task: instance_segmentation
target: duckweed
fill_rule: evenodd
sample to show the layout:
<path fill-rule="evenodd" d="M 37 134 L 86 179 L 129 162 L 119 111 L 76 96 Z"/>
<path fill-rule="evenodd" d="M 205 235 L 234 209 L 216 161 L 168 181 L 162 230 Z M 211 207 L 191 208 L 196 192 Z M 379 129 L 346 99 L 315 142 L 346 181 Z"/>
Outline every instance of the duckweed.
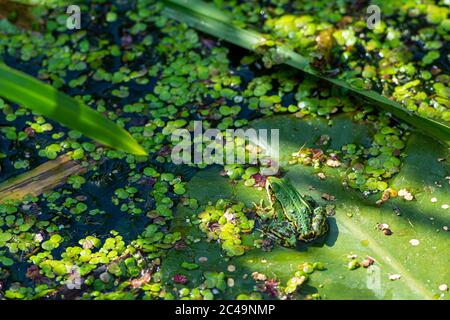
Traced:
<path fill-rule="evenodd" d="M 245 253 L 246 247 L 242 241 L 242 235 L 251 232 L 254 226 L 254 220 L 248 218 L 246 214 L 248 211 L 243 203 L 239 202 L 235 203 L 222 199 L 217 201 L 215 205 L 209 205 L 197 216 L 200 221 L 199 227 L 206 235 L 209 241 L 213 240 L 219 242 L 222 248 L 228 256 L 238 256 Z"/>
<path fill-rule="evenodd" d="M 318 148 L 302 148 L 297 152 L 293 154 L 289 164 L 299 164 L 311 166 L 320 171 L 324 167 L 339 167 L 344 166 L 347 168 L 343 183 L 353 188 L 358 189 L 363 192 L 377 192 L 386 190 L 389 186 L 388 182 L 391 177 L 400 171 L 401 159 L 404 156 L 402 150 L 405 146 L 404 140 L 407 135 L 403 129 L 389 126 L 389 120 L 384 117 L 380 117 L 376 123 L 376 132 L 373 137 L 372 145 L 368 148 L 362 145 L 349 144 L 342 147 L 341 150 L 324 150 L 319 148 L 323 141 L 319 141 Z"/>

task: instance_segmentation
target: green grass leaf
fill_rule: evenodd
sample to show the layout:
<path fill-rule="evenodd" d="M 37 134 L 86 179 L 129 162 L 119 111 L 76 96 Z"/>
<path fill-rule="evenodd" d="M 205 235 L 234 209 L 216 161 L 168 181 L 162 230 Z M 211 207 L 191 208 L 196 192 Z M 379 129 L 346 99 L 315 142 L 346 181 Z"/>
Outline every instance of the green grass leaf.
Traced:
<path fill-rule="evenodd" d="M 147 155 L 146 151 L 138 144 L 128 132 L 96 111 L 71 97 L 36 79 L 26 74 L 8 67 L 4 64 L 0 63 L 0 96 L 10 101 L 21 105 L 30 109 L 34 112 L 41 114 L 68 127 L 79 131 L 85 135 L 107 146 L 138 155 Z"/>
<path fill-rule="evenodd" d="M 192 0 L 161 0 L 166 5 L 165 12 L 167 15 L 203 32 L 214 36 L 236 45 L 252 51 L 264 40 L 264 36 L 260 33 L 253 30 L 243 29 L 234 25 L 230 16 L 213 6 L 202 1 Z M 280 45 L 276 47 L 279 54 L 284 57 L 284 63 L 309 74 L 325 80 L 363 98 L 372 103 L 375 107 L 389 112 L 394 116 L 418 129 L 423 133 L 433 137 L 447 144 L 450 144 L 450 127 L 431 119 L 412 113 L 407 110 L 400 104 L 387 98 L 372 90 L 365 90 L 353 87 L 349 84 L 342 80 L 328 77 L 322 75 L 310 67 L 310 60 L 288 48 L 287 46 Z"/>

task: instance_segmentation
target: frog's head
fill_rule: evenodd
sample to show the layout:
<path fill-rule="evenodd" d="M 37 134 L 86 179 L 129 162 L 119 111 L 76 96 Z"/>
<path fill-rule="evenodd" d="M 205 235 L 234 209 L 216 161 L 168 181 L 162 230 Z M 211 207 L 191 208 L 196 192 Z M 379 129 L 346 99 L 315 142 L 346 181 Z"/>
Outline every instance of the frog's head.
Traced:
<path fill-rule="evenodd" d="M 274 191 L 273 188 L 275 188 L 280 187 L 282 183 L 281 179 L 278 178 L 273 176 L 269 176 L 266 181 L 266 186 L 267 190 L 271 190 Z"/>
<path fill-rule="evenodd" d="M 277 200 L 279 194 L 283 187 L 283 183 L 281 179 L 271 176 L 269 176 L 266 181 L 266 188 L 269 200 L 272 206 Z"/>
<path fill-rule="evenodd" d="M 283 206 L 287 205 L 291 203 L 295 205 L 299 205 L 303 207 L 311 214 L 313 213 L 313 209 L 306 199 L 295 189 L 290 182 L 276 177 L 271 176 L 266 179 L 266 188 L 268 195 L 269 200 L 272 206 L 276 201 L 280 201 Z"/>

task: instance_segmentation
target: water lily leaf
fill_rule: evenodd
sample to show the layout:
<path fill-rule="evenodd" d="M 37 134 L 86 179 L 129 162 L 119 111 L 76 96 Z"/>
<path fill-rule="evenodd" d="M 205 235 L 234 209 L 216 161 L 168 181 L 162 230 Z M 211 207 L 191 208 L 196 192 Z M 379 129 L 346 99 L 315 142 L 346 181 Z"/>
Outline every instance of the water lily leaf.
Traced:
<path fill-rule="evenodd" d="M 380 195 L 365 197 L 361 192 L 345 189 L 342 185 L 340 168 L 325 168 L 326 180 L 319 179 L 311 167 L 286 164 L 291 154 L 304 144 L 312 144 L 324 133 L 331 137 L 331 147 L 336 148 L 349 143 L 367 143 L 367 125 L 359 125 L 344 117 L 335 118 L 333 127 L 328 127 L 326 121 L 319 119 L 301 120 L 286 115 L 253 121 L 254 128 L 280 128 L 281 165 L 286 172 L 286 176 L 301 193 L 309 195 L 324 204 L 330 203 L 320 197 L 324 192 L 337 198 L 332 203 L 336 206 L 335 215 L 329 218 L 330 230 L 323 242 L 307 245 L 299 245 L 295 250 L 277 246 L 269 253 L 256 248 L 241 256 L 227 260 L 218 243 L 207 243 L 204 239 L 181 251 L 173 250 L 165 260 L 163 269 L 167 278 L 180 271 L 176 267 L 182 261 L 194 257 L 196 262 L 201 257 L 206 257 L 189 276 L 193 284 L 202 284 L 202 271 L 225 272 L 227 277 L 234 276 L 235 286 L 226 290 L 227 297 L 236 298 L 239 294 L 251 292 L 255 282 L 249 277 L 242 279 L 243 275 L 259 272 L 286 282 L 304 262 L 321 262 L 326 270 L 312 274 L 306 287 L 301 287 L 300 292 L 305 295 L 317 292 L 324 298 L 335 299 L 423 299 L 448 298 L 448 292 L 439 291 L 439 286 L 450 282 L 447 270 L 450 260 L 447 253 L 450 242 L 450 235 L 447 230 L 450 222 L 447 206 L 450 202 L 448 178 L 450 172 L 449 163 L 440 160 L 448 156 L 448 152 L 442 145 L 423 135 L 414 134 L 408 139 L 403 167 L 390 183 L 396 190 L 407 189 L 413 194 L 415 200 L 407 201 L 400 197 L 392 199 L 380 206 L 374 204 Z M 227 178 L 220 176 L 220 168 L 213 168 L 198 173 L 187 186 L 188 195 L 199 200 L 201 207 L 220 198 L 244 201 L 248 206 L 266 197 L 265 192 L 246 187 L 241 183 L 234 185 Z M 186 222 L 186 218 L 202 211 L 180 206 L 172 228 L 196 238 L 202 236 L 197 227 Z M 388 236 L 378 228 L 378 224 L 387 224 L 393 233 Z M 245 242 L 251 245 L 253 237 L 260 237 L 255 231 Z M 373 259 L 373 264 L 366 268 L 362 266 L 367 259 Z M 227 267 L 231 263 L 237 269 L 233 272 L 227 272 Z"/>
<path fill-rule="evenodd" d="M 129 133 L 119 126 L 99 113 L 71 97 L 36 79 L 26 74 L 11 68 L 0 62 L 0 96 L 13 102 L 19 104 L 60 123 L 68 127 L 79 131 L 85 135 L 107 146 L 125 151 L 137 155 L 147 155 L 146 151 L 137 143 Z"/>

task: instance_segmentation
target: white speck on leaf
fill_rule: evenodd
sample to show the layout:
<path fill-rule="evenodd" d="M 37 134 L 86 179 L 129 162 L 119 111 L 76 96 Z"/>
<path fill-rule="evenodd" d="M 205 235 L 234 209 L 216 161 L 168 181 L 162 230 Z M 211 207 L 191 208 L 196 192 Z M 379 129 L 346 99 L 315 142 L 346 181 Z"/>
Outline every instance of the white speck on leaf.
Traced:
<path fill-rule="evenodd" d="M 393 274 L 389 275 L 389 280 L 393 281 L 397 280 L 401 278 L 401 275 L 399 274 Z"/>
<path fill-rule="evenodd" d="M 34 241 L 39 242 L 39 243 L 43 241 L 43 237 L 41 233 L 37 233 L 36 235 L 35 233 Z"/>
<path fill-rule="evenodd" d="M 401 189 L 400 191 L 399 189 L 398 195 L 399 197 L 403 197 L 405 200 L 410 201 L 414 199 L 413 195 L 405 189 Z"/>
<path fill-rule="evenodd" d="M 448 285 L 446 284 L 442 284 L 440 285 L 439 286 L 439 290 L 442 291 L 448 291 Z"/>

